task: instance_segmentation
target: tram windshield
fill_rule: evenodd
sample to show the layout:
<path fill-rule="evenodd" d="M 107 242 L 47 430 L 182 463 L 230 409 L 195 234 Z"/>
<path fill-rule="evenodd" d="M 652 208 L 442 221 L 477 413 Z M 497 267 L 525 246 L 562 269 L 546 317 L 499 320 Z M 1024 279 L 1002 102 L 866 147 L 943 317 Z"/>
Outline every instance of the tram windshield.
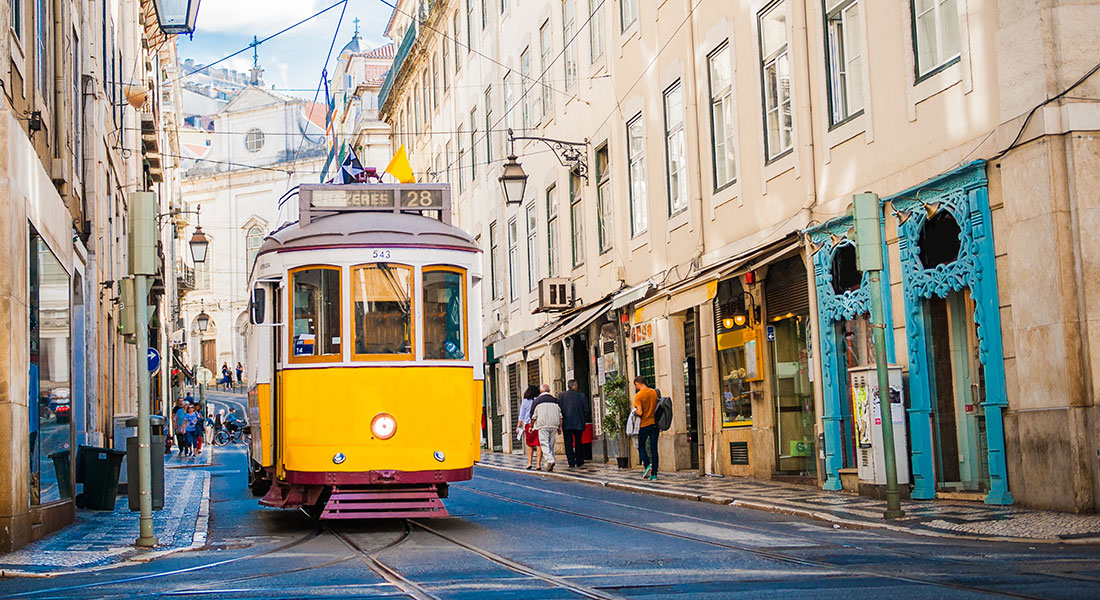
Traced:
<path fill-rule="evenodd" d="M 412 269 L 406 266 L 378 263 L 354 268 L 352 276 L 355 328 L 355 355 L 385 355 L 390 358 L 412 358 L 413 349 L 412 294 Z"/>
<path fill-rule="evenodd" d="M 452 269 L 426 268 L 423 273 L 424 317 L 424 359 L 465 360 L 465 304 L 463 295 L 464 283 L 464 273 Z"/>
<path fill-rule="evenodd" d="M 292 356 L 296 358 L 324 356 L 335 356 L 337 360 L 341 352 L 341 306 L 340 269 L 333 267 L 318 267 L 298 270 L 292 273 L 293 285 L 293 349 Z"/>

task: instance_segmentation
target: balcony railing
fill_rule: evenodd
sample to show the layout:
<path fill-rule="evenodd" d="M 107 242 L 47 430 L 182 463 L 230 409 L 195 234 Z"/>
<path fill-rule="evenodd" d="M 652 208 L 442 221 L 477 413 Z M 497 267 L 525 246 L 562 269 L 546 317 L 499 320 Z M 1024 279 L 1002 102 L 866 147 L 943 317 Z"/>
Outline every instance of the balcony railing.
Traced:
<path fill-rule="evenodd" d="M 379 94 L 378 107 L 384 106 L 396 78 L 400 71 L 403 62 L 407 57 L 411 50 L 415 42 L 418 31 L 417 25 L 414 23 L 408 30 L 402 40 L 397 49 L 389 70 L 380 89 Z"/>
<path fill-rule="evenodd" d="M 177 265 L 177 287 L 180 292 L 195 290 L 195 273 L 193 268 L 185 265 Z"/>

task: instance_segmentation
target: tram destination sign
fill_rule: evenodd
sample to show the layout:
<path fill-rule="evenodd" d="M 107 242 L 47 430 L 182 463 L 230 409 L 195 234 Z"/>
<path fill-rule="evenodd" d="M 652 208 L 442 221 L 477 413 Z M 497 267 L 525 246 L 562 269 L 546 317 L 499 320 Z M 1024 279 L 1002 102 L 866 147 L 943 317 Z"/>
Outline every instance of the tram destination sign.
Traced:
<path fill-rule="evenodd" d="M 300 221 L 304 226 L 312 219 L 331 212 L 413 212 L 430 211 L 439 215 L 443 221 L 450 222 L 450 186 L 445 184 L 306 184 L 299 187 L 300 207 Z"/>

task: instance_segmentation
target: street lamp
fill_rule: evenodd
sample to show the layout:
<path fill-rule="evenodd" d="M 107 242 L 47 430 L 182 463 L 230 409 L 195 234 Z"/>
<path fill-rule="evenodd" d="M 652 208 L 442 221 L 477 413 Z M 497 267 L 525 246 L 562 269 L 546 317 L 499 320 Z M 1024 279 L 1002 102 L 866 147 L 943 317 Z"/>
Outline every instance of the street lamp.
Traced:
<path fill-rule="evenodd" d="M 200 312 L 196 319 L 196 324 L 200 333 L 203 333 L 207 331 L 209 324 L 210 317 L 206 312 L 205 314 L 204 306 L 201 305 Z"/>
<path fill-rule="evenodd" d="M 166 34 L 189 34 L 194 33 L 200 0 L 154 0 L 154 5 L 161 30 Z"/>
<path fill-rule="evenodd" d="M 517 160 L 517 156 L 513 153 L 507 157 L 507 161 L 504 166 L 502 175 L 498 179 L 502 188 L 506 204 L 521 204 L 523 199 L 528 177 Z"/>
<path fill-rule="evenodd" d="M 205 262 L 209 244 L 209 240 L 201 229 L 201 226 L 197 226 L 189 243 L 194 263 L 201 263 Z"/>

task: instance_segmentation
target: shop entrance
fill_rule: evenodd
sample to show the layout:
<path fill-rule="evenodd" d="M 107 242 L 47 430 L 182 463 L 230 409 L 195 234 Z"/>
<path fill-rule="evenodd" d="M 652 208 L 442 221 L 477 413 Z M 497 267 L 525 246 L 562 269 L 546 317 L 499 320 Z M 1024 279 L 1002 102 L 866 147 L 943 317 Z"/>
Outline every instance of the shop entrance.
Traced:
<path fill-rule="evenodd" d="M 572 378 L 576 381 L 578 389 L 589 401 L 589 415 L 594 409 L 591 405 L 592 398 L 590 386 L 590 354 L 586 335 L 581 333 L 573 336 L 571 344 L 573 372 Z M 592 437 L 590 428 L 583 437 L 582 458 L 586 461 L 592 461 Z"/>
<path fill-rule="evenodd" d="M 489 415 L 491 432 L 491 450 L 495 452 L 501 452 L 503 448 L 503 417 L 499 400 L 499 367 L 496 363 L 487 366 L 486 381 L 488 408 L 487 415 Z"/>
<path fill-rule="evenodd" d="M 942 298 L 927 299 L 925 315 L 931 367 L 932 418 L 937 489 L 945 491 L 986 491 L 989 484 L 984 412 L 985 390 L 984 370 L 978 356 L 977 332 L 974 317 L 974 303 L 966 291 L 955 291 Z"/>
<path fill-rule="evenodd" d="M 684 353 L 685 357 L 683 363 L 685 402 L 685 413 L 689 446 L 690 464 L 692 469 L 699 469 L 699 447 L 700 439 L 699 435 L 698 390 L 698 368 L 695 311 L 690 310 L 684 324 L 683 333 Z"/>
<path fill-rule="evenodd" d="M 216 348 L 216 340 L 202 340 L 201 345 L 202 361 L 202 365 L 216 375 L 215 376 L 216 379 L 219 375 L 220 371 L 218 370 Z"/>

